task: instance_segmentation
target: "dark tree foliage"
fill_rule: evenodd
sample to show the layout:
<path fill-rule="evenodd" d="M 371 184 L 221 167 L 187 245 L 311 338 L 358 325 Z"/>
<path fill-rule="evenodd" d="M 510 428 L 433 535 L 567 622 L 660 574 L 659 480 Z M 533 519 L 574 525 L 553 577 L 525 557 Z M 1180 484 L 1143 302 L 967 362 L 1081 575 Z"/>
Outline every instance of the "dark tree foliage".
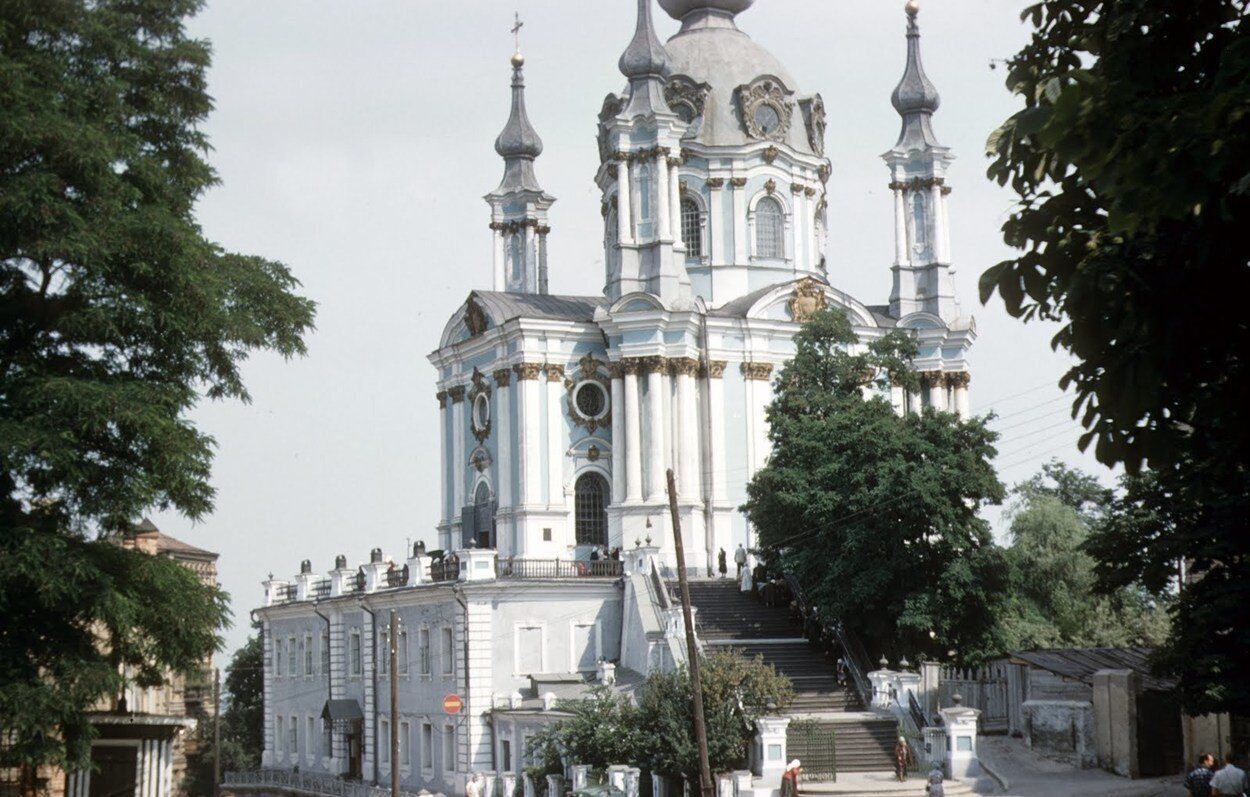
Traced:
<path fill-rule="evenodd" d="M 1005 240 L 1021 254 L 988 270 L 980 283 L 983 301 L 997 293 L 1013 316 L 1056 320 L 1063 324 L 1053 342 L 1077 359 L 1062 383 L 1076 392 L 1074 411 L 1088 430 L 1081 438 L 1105 464 L 1154 473 L 1128 489 L 1142 500 L 1133 521 L 1115 524 L 1093 547 L 1099 558 L 1100 588 L 1108 592 L 1135 581 L 1152 583 L 1187 559 L 1190 582 L 1175 609 L 1172 639 L 1161 660 L 1180 680 L 1187 710 L 1250 710 L 1250 656 L 1229 657 L 1250 626 L 1250 413 L 1245 412 L 1250 328 L 1242 303 L 1250 287 L 1250 167 L 1250 18 L 1245 0 L 1046 0 L 1028 7 L 1022 16 L 1034 27 L 1031 42 L 1008 62 L 1007 86 L 1025 105 L 989 139 L 990 176 L 1018 194 L 1018 205 L 1004 227 Z"/>
<path fill-rule="evenodd" d="M 199 0 L 8 0 L 0 5 L 0 464 L 0 717 L 0 766 L 83 765 L 90 733 L 83 711 L 110 702 L 122 689 L 121 662 L 142 683 L 156 682 L 168 672 L 195 669 L 217 644 L 215 631 L 225 619 L 223 597 L 169 560 L 120 549 L 110 540 L 149 507 L 172 507 L 195 519 L 211 509 L 209 474 L 213 441 L 190 423 L 186 414 L 200 397 L 247 399 L 239 368 L 250 352 L 267 349 L 288 357 L 303 352 L 302 336 L 312 323 L 313 305 L 292 293 L 298 283 L 282 264 L 226 251 L 204 237 L 193 216 L 194 203 L 216 180 L 204 157 L 208 144 L 199 127 L 212 106 L 204 86 L 210 47 L 187 37 L 183 22 L 201 6 Z"/>
<path fill-rule="evenodd" d="M 245 771 L 260 767 L 260 752 L 264 749 L 263 726 L 263 643 L 259 630 L 233 656 L 227 668 L 222 691 L 223 709 L 219 720 L 221 727 L 221 771 Z M 210 716 L 196 727 L 199 738 L 199 753 L 189 762 L 187 792 L 194 797 L 208 797 L 213 794 L 214 719 Z"/>
<path fill-rule="evenodd" d="M 795 573 L 825 617 L 837 618 L 864 637 L 871 647 L 893 655 L 947 655 L 951 649 L 964 660 L 1000 653 L 996 619 L 1007 577 L 1003 551 L 993 544 L 988 524 L 977 515 L 983 504 L 1001 502 L 1005 492 L 990 463 L 995 436 L 980 419 L 962 423 L 955 415 L 928 410 L 899 416 L 885 398 L 864 396 L 868 385 L 887 391 L 891 379 L 917 390 L 918 382 L 909 365 L 917 350 L 914 340 L 898 332 L 861 346 L 842 311 L 834 309 L 815 315 L 796 336 L 796 355 L 777 378 L 777 396 L 768 411 L 773 454 L 748 486 L 747 512 L 769 557 Z"/>

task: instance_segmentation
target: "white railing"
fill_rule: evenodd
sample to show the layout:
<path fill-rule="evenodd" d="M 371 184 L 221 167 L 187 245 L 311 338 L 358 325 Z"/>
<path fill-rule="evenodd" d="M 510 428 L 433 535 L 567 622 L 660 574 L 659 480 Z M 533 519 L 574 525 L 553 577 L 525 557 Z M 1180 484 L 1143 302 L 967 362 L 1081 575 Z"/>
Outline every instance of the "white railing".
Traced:
<path fill-rule="evenodd" d="M 358 781 L 351 781 L 330 775 L 295 772 L 275 768 L 249 771 L 223 773 L 223 786 L 232 790 L 256 790 L 277 789 L 322 797 L 391 797 L 392 792 L 389 788 L 369 785 Z M 413 792 L 400 791 L 406 797 L 417 797 Z"/>

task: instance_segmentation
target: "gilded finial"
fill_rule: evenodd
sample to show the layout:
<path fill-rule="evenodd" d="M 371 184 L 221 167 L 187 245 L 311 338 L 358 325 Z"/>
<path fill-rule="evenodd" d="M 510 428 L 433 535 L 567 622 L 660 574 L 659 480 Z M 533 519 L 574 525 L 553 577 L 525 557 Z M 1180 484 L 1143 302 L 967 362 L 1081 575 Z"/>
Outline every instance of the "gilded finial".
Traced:
<path fill-rule="evenodd" d="M 915 17 L 918 13 L 920 9 L 920 5 L 918 0 L 908 0 L 905 6 L 905 9 L 908 16 Z"/>

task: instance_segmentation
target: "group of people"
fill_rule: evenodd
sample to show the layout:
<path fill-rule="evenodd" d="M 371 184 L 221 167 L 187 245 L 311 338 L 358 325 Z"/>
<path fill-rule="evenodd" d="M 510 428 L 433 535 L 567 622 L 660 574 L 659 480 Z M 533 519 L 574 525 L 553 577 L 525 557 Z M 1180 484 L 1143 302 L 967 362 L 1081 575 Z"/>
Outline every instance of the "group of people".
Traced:
<path fill-rule="evenodd" d="M 1242 797 L 1250 793 L 1250 783 L 1245 772 L 1234 764 L 1231 755 L 1220 767 L 1215 756 L 1209 753 L 1204 753 L 1199 758 L 1196 766 L 1186 777 L 1184 783 L 1189 797 Z"/>
<path fill-rule="evenodd" d="M 741 580 L 742 571 L 747 566 L 748 558 L 748 552 L 742 544 L 739 544 L 734 554 L 733 559 L 736 569 L 736 578 Z M 719 574 L 722 578 L 728 577 L 728 558 L 725 550 L 722 547 L 719 551 L 717 559 L 717 567 Z"/>
<path fill-rule="evenodd" d="M 610 549 L 605 545 L 596 545 L 590 551 L 588 557 L 589 561 L 614 560 L 620 560 L 621 556 L 621 548 L 616 548 Z"/>

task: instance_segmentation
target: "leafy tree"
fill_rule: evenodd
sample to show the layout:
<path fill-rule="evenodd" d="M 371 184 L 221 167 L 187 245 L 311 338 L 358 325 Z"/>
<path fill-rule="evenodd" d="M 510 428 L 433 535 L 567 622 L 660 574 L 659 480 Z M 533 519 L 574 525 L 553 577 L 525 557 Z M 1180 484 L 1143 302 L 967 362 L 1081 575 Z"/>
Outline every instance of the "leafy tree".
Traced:
<path fill-rule="evenodd" d="M 562 773 L 566 765 L 585 764 L 601 770 L 611 765 L 637 761 L 643 745 L 637 711 L 628 696 L 614 692 L 610 687 L 598 686 L 585 699 L 559 702 L 559 710 L 572 713 L 570 717 L 545 728 L 527 739 L 527 756 L 535 763 L 526 771 L 539 782 L 544 775 Z"/>
<path fill-rule="evenodd" d="M 117 697 L 128 674 L 141 684 L 160 682 L 167 672 L 195 670 L 218 643 L 215 631 L 226 619 L 225 598 L 171 561 L 118 548 L 112 539 L 149 507 L 175 508 L 195 519 L 210 511 L 213 493 L 208 481 L 213 442 L 186 417 L 199 397 L 248 399 L 239 368 L 253 350 L 299 355 L 313 316 L 312 303 L 291 293 L 298 283 L 282 264 L 228 252 L 205 238 L 193 215 L 194 203 L 217 179 L 203 157 L 209 145 L 199 126 L 212 106 L 204 87 L 210 47 L 185 35 L 184 20 L 201 6 L 197 0 L 13 0 L 0 4 L 0 267 L 0 614 L 0 766 L 85 765 L 91 731 L 83 712 Z"/>
<path fill-rule="evenodd" d="M 723 772 L 744 767 L 757 719 L 785 708 L 793 700 L 793 688 L 789 680 L 760 658 L 748 659 L 733 651 L 717 651 L 703 658 L 700 672 L 710 767 L 713 772 Z M 693 730 L 693 701 L 689 672 L 684 667 L 669 673 L 652 673 L 643 687 L 639 701 L 639 716 L 643 738 L 647 741 L 645 759 L 652 770 L 671 777 L 683 776 L 693 783 L 698 783 L 699 769 L 698 749 Z"/>
<path fill-rule="evenodd" d="M 226 670 L 222 698 L 224 706 L 219 719 L 208 718 L 196 727 L 200 742 L 198 754 L 189 762 L 187 790 L 190 795 L 213 795 L 214 730 L 215 722 L 221 723 L 221 771 L 243 771 L 257 768 L 260 763 L 260 752 L 264 749 L 263 722 L 263 642 L 259 629 L 234 655 Z"/>
<path fill-rule="evenodd" d="M 1004 634 L 1011 649 L 1047 647 L 1158 646 L 1166 638 L 1168 623 L 1165 600 L 1155 597 L 1138 584 L 1127 584 L 1111 595 L 1095 594 L 1095 560 L 1085 549 L 1093 529 L 1106 522 L 1113 494 L 1089 475 L 1052 460 L 1037 475 L 1013 489 L 1015 500 L 1010 513 L 1011 546 L 1007 552 L 1012 568 L 1012 588 L 1008 607 L 1003 618 Z"/>
<path fill-rule="evenodd" d="M 1155 583 L 1185 560 L 1190 581 L 1177 603 L 1164 661 L 1179 678 L 1187 711 L 1250 711 L 1250 658 L 1243 656 L 1250 620 L 1250 416 L 1244 411 L 1250 332 L 1240 301 L 1250 287 L 1250 239 L 1244 233 L 1250 214 L 1250 183 L 1244 155 L 1250 145 L 1250 19 L 1244 0 L 1042 0 L 1023 11 L 1034 30 L 1030 42 L 1008 62 L 1007 86 L 1024 104 L 989 140 L 990 176 L 1018 194 L 1018 205 L 1004 226 L 1004 240 L 1021 252 L 982 275 L 982 299 L 997 293 L 1013 316 L 1062 322 L 1053 344 L 1070 352 L 1076 361 L 1061 383 L 1076 390 L 1075 410 L 1087 430 L 1081 439 L 1107 465 L 1122 464 L 1131 475 L 1149 467 L 1155 473 L 1130 487 L 1136 512 L 1097 540 L 1099 588 L 1110 593 L 1130 582 Z"/>
<path fill-rule="evenodd" d="M 993 544 L 988 524 L 976 514 L 984 504 L 1001 502 L 1005 492 L 989 462 L 996 437 L 981 420 L 961 421 L 953 414 L 929 410 L 900 416 L 880 394 L 865 398 L 866 387 L 886 393 L 891 379 L 916 391 L 919 381 L 910 368 L 917 344 L 901 332 L 862 345 L 842 312 L 833 308 L 814 316 L 796 335 L 796 355 L 778 377 L 776 398 L 767 411 L 773 448 L 768 464 L 750 481 L 745 509 L 762 542 L 786 568 L 794 571 L 824 616 L 839 619 L 885 652 L 896 654 L 945 654 L 952 646 L 961 658 L 972 659 L 998 653 L 1003 645 L 994 634 L 1007 573 L 1002 551 Z"/>

